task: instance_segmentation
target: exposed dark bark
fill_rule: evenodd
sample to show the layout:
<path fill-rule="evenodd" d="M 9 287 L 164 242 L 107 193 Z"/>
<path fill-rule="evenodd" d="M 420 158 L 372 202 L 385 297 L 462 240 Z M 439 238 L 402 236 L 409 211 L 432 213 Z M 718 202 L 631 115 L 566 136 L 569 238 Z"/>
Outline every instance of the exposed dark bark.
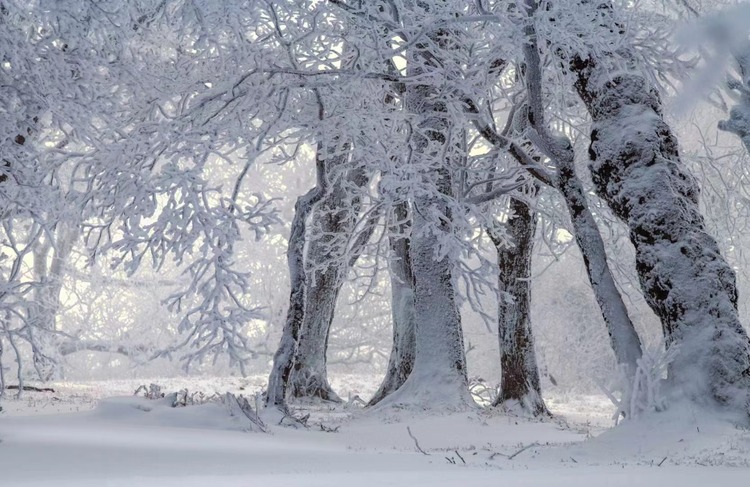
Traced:
<path fill-rule="evenodd" d="M 317 397 L 326 401 L 340 402 L 341 400 L 331 387 L 327 379 L 326 360 L 330 327 L 333 320 L 336 303 L 343 282 L 338 269 L 331 267 L 321 272 L 317 272 L 314 283 L 307 281 L 305 300 L 305 312 L 298 343 L 297 355 L 294 364 L 294 369 L 290 382 L 290 394 L 295 397 Z"/>
<path fill-rule="evenodd" d="M 668 345 L 679 345 L 670 372 L 670 381 L 681 388 L 691 398 L 702 401 L 712 396 L 721 403 L 750 411 L 750 341 L 739 320 L 737 310 L 737 293 L 734 273 L 721 255 L 715 240 L 707 233 L 698 205 L 699 187 L 680 160 L 676 138 L 663 119 L 660 97 L 633 63 L 628 71 L 610 69 L 605 58 L 576 56 L 569 60 L 569 68 L 576 76 L 575 87 L 593 119 L 590 150 L 590 169 L 597 192 L 629 227 L 631 241 L 636 249 L 636 268 L 646 300 L 660 319 Z M 605 2 L 599 2 L 600 24 L 613 30 L 617 27 L 611 17 L 611 6 Z M 609 54 L 627 63 L 631 58 L 627 50 Z"/>
<path fill-rule="evenodd" d="M 374 405 L 390 394 L 396 391 L 406 380 L 412 371 L 416 351 L 415 332 L 415 325 L 414 278 L 412 268 L 410 252 L 410 239 L 408 235 L 409 210 L 407 202 L 402 202 L 395 208 L 395 218 L 398 224 L 393 226 L 394 235 L 389 238 L 391 254 L 390 266 L 393 331 L 393 337 L 392 346 L 385 378 L 370 401 L 368 405 Z"/>
<path fill-rule="evenodd" d="M 290 302 L 278 349 L 274 355 L 271 373 L 269 377 L 265 403 L 266 407 L 273 407 L 286 411 L 286 394 L 293 366 L 301 326 L 304 315 L 305 297 L 304 251 L 307 222 L 315 204 L 324 196 L 327 187 L 326 180 L 326 156 L 323 145 L 318 142 L 316 157 L 316 186 L 298 198 L 295 204 L 295 214 L 292 222 L 286 255 L 290 278 Z"/>
<path fill-rule="evenodd" d="M 512 246 L 508 246 L 506 241 L 490 228 L 488 233 L 496 248 L 498 263 L 498 333 L 501 361 L 501 385 L 500 392 L 493 405 L 495 406 L 511 401 L 515 401 L 534 415 L 549 413 L 541 396 L 540 378 L 537 364 L 530 318 L 531 304 L 531 273 L 532 255 L 536 222 L 536 215 L 527 204 L 515 198 L 511 198 L 509 208 L 511 215 L 505 225 L 507 234 L 512 240 Z"/>
<path fill-rule="evenodd" d="M 636 360 L 642 355 L 640 342 L 621 295 L 617 288 L 606 258 L 603 240 L 588 206 L 581 182 L 575 174 L 572 147 L 559 148 L 548 155 L 559 170 L 552 176 L 540 163 L 538 158 L 530 156 L 521 145 L 494 131 L 491 126 L 481 121 L 478 106 L 469 99 L 465 99 L 468 113 L 476 117 L 473 121 L 476 128 L 485 139 L 499 149 L 507 150 L 527 172 L 540 183 L 557 188 L 562 193 L 570 213 L 577 245 L 583 256 L 589 279 L 606 325 L 619 363 L 625 364 L 630 372 L 634 372 Z M 530 121 L 537 135 L 537 142 L 547 130 L 538 123 L 544 119 L 538 115 Z M 529 81 L 530 87 L 542 80 L 538 76 L 536 81 Z"/>
<path fill-rule="evenodd" d="M 361 248 L 352 249 L 355 256 L 351 259 L 346 258 L 349 237 L 354 230 L 358 219 L 361 205 L 358 196 L 351 194 L 351 189 L 359 190 L 369 181 L 363 170 L 354 169 L 348 171 L 331 184 L 331 190 L 316 206 L 313 212 L 313 220 L 315 227 L 311 233 L 306 258 L 307 276 L 304 313 L 290 386 L 292 395 L 296 397 L 317 397 L 324 400 L 339 402 L 339 398 L 329 384 L 326 371 L 328 342 L 338 296 L 350 267 L 361 252 Z M 334 163 L 339 166 L 346 163 L 347 153 L 336 157 Z"/>
<path fill-rule="evenodd" d="M 50 392 L 54 393 L 56 391 L 52 388 L 41 388 L 33 386 L 23 385 L 25 386 L 13 385 L 9 385 L 5 388 L 8 390 L 18 390 L 20 389 L 24 391 L 39 392 Z"/>
<path fill-rule="evenodd" d="M 304 195 L 298 198 L 295 207 L 295 214 L 292 224 L 287 252 L 287 259 L 291 283 L 290 302 L 279 346 L 274 356 L 272 368 L 268 383 L 266 399 L 266 404 L 286 411 L 286 392 L 293 366 L 297 343 L 304 314 L 305 296 L 304 255 L 304 240 L 307 220 L 313 208 L 313 204 L 322 197 L 321 187 L 317 186 Z"/>

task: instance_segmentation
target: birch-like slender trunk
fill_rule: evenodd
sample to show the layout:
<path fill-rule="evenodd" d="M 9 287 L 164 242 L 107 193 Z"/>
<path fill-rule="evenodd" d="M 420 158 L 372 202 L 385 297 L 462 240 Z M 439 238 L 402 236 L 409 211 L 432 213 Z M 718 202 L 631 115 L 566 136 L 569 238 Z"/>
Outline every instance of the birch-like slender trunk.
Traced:
<path fill-rule="evenodd" d="M 715 240 L 707 233 L 699 208 L 699 187 L 680 160 L 676 138 L 663 118 L 661 101 L 658 93 L 633 63 L 627 50 L 614 53 L 575 56 L 569 60 L 569 68 L 576 77 L 575 87 L 593 119 L 590 149 L 590 168 L 597 193 L 605 200 L 616 215 L 628 225 L 631 239 L 636 251 L 636 268 L 646 300 L 660 319 L 668 346 L 678 346 L 670 371 L 670 381 L 691 398 L 702 401 L 712 397 L 721 403 L 750 412 L 750 341 L 739 320 L 737 309 L 737 293 L 734 272 L 721 255 Z M 617 29 L 609 2 L 598 2 L 597 20 L 603 28 Z M 611 59 L 629 64 L 628 69 L 612 69 Z"/>
<path fill-rule="evenodd" d="M 552 136 L 546 124 L 544 111 L 542 67 L 534 22 L 534 16 L 538 7 L 538 0 L 525 0 L 525 6 L 528 17 L 524 32 L 527 37 L 524 45 L 525 75 L 529 94 L 528 117 L 535 143 L 552 161 L 556 167 L 555 185 L 563 196 L 570 216 L 574 237 L 583 257 L 588 277 L 608 331 L 617 362 L 625 367 L 627 376 L 632 379 L 643 351 L 641 343 L 610 269 L 603 240 L 589 207 L 583 186 L 575 171 L 575 154 L 569 139 Z"/>
<path fill-rule="evenodd" d="M 570 215 L 576 242 L 583 257 L 590 283 L 609 334 L 612 346 L 619 364 L 624 364 L 629 375 L 633 374 L 637 366 L 637 360 L 642 356 L 642 348 L 636 331 L 608 264 L 603 240 L 589 208 L 583 187 L 575 172 L 574 153 L 570 144 L 560 144 L 561 140 L 551 136 L 546 126 L 542 100 L 542 80 L 538 49 L 535 40 L 533 25 L 526 29 L 529 41 L 524 48 L 527 64 L 524 69 L 531 100 L 526 112 L 526 121 L 519 115 L 515 130 L 520 132 L 530 125 L 535 138 L 534 144 L 551 159 L 557 170 L 553 175 L 540 163 L 540 158 L 527 154 L 523 147 L 502 135 L 497 134 L 493 128 L 475 118 L 474 124 L 478 131 L 490 142 L 497 147 L 507 151 L 540 183 L 554 187 L 561 192 Z M 478 106 L 466 98 L 469 114 L 479 116 Z"/>
<path fill-rule="evenodd" d="M 592 289 L 608 331 L 611 345 L 618 363 L 626 367 L 626 375 L 631 378 L 637 369 L 638 361 L 642 355 L 642 347 L 640 339 L 630 318 L 625 304 L 608 263 L 604 242 L 589 207 L 581 181 L 577 177 L 573 160 L 564 157 L 557 160 L 558 189 L 563 194 L 570 217 L 575 240 L 582 255 Z"/>

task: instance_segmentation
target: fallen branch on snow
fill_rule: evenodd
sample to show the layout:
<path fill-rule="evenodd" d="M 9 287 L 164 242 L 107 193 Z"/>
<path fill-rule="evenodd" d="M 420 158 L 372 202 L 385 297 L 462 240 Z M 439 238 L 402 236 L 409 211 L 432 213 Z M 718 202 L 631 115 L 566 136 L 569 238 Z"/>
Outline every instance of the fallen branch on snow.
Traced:
<path fill-rule="evenodd" d="M 25 385 L 24 385 L 22 389 L 23 391 L 44 392 L 50 392 L 54 393 L 56 391 L 55 390 L 51 388 L 41 387 L 43 388 Z M 5 388 L 8 390 L 19 390 L 19 386 L 17 385 L 9 385 Z"/>
<path fill-rule="evenodd" d="M 417 439 L 412 433 L 409 426 L 407 426 L 407 431 L 409 435 L 413 440 L 418 451 L 425 455 L 430 455 L 421 448 Z"/>

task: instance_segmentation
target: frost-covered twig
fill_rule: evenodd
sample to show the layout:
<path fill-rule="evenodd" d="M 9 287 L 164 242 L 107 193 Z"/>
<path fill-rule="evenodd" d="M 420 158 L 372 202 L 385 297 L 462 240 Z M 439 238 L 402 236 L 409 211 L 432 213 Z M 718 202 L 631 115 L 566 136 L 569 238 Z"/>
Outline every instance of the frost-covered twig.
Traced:
<path fill-rule="evenodd" d="M 616 407 L 613 419 L 617 422 L 620 417 L 631 419 L 636 418 L 647 412 L 665 410 L 668 402 L 662 393 L 662 385 L 669 366 L 678 352 L 678 345 L 673 345 L 666 348 L 662 343 L 650 348 L 647 348 L 642 357 L 638 361 L 635 373 L 628 373 L 621 365 L 618 369 L 618 375 L 616 387 L 612 391 L 599 382 L 599 387 Z M 619 390 L 620 397 L 615 396 Z"/>

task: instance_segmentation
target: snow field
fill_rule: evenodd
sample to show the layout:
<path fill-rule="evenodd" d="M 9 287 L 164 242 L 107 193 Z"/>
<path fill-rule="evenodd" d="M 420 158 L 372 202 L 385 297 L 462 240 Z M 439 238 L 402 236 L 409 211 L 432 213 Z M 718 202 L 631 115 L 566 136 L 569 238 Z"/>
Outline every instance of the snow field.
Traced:
<path fill-rule="evenodd" d="M 555 419 L 541 421 L 498 411 L 473 411 L 436 415 L 408 409 L 365 411 L 356 406 L 298 405 L 297 414 L 310 413 L 309 428 L 270 426 L 270 434 L 251 432 L 247 419 L 229 415 L 227 408 L 217 403 L 173 409 L 164 401 L 129 396 L 106 398 L 118 392 L 132 394 L 134 380 L 83 384 L 55 384 L 56 393 L 27 393 L 20 400 L 5 398 L 0 419 L 0 487 L 33 486 L 325 486 L 423 486 L 501 485 L 524 486 L 669 486 L 744 485 L 750 477 L 750 431 L 734 424 L 732 418 L 680 406 L 600 433 L 612 406 L 600 399 L 569 396 L 549 399 L 550 406 L 558 415 Z M 253 393 L 253 379 L 205 379 L 188 380 L 196 389 L 212 385 L 241 393 Z M 370 390 L 351 377 L 338 379 L 351 390 Z M 171 379 L 165 390 L 176 390 L 186 383 Z"/>

